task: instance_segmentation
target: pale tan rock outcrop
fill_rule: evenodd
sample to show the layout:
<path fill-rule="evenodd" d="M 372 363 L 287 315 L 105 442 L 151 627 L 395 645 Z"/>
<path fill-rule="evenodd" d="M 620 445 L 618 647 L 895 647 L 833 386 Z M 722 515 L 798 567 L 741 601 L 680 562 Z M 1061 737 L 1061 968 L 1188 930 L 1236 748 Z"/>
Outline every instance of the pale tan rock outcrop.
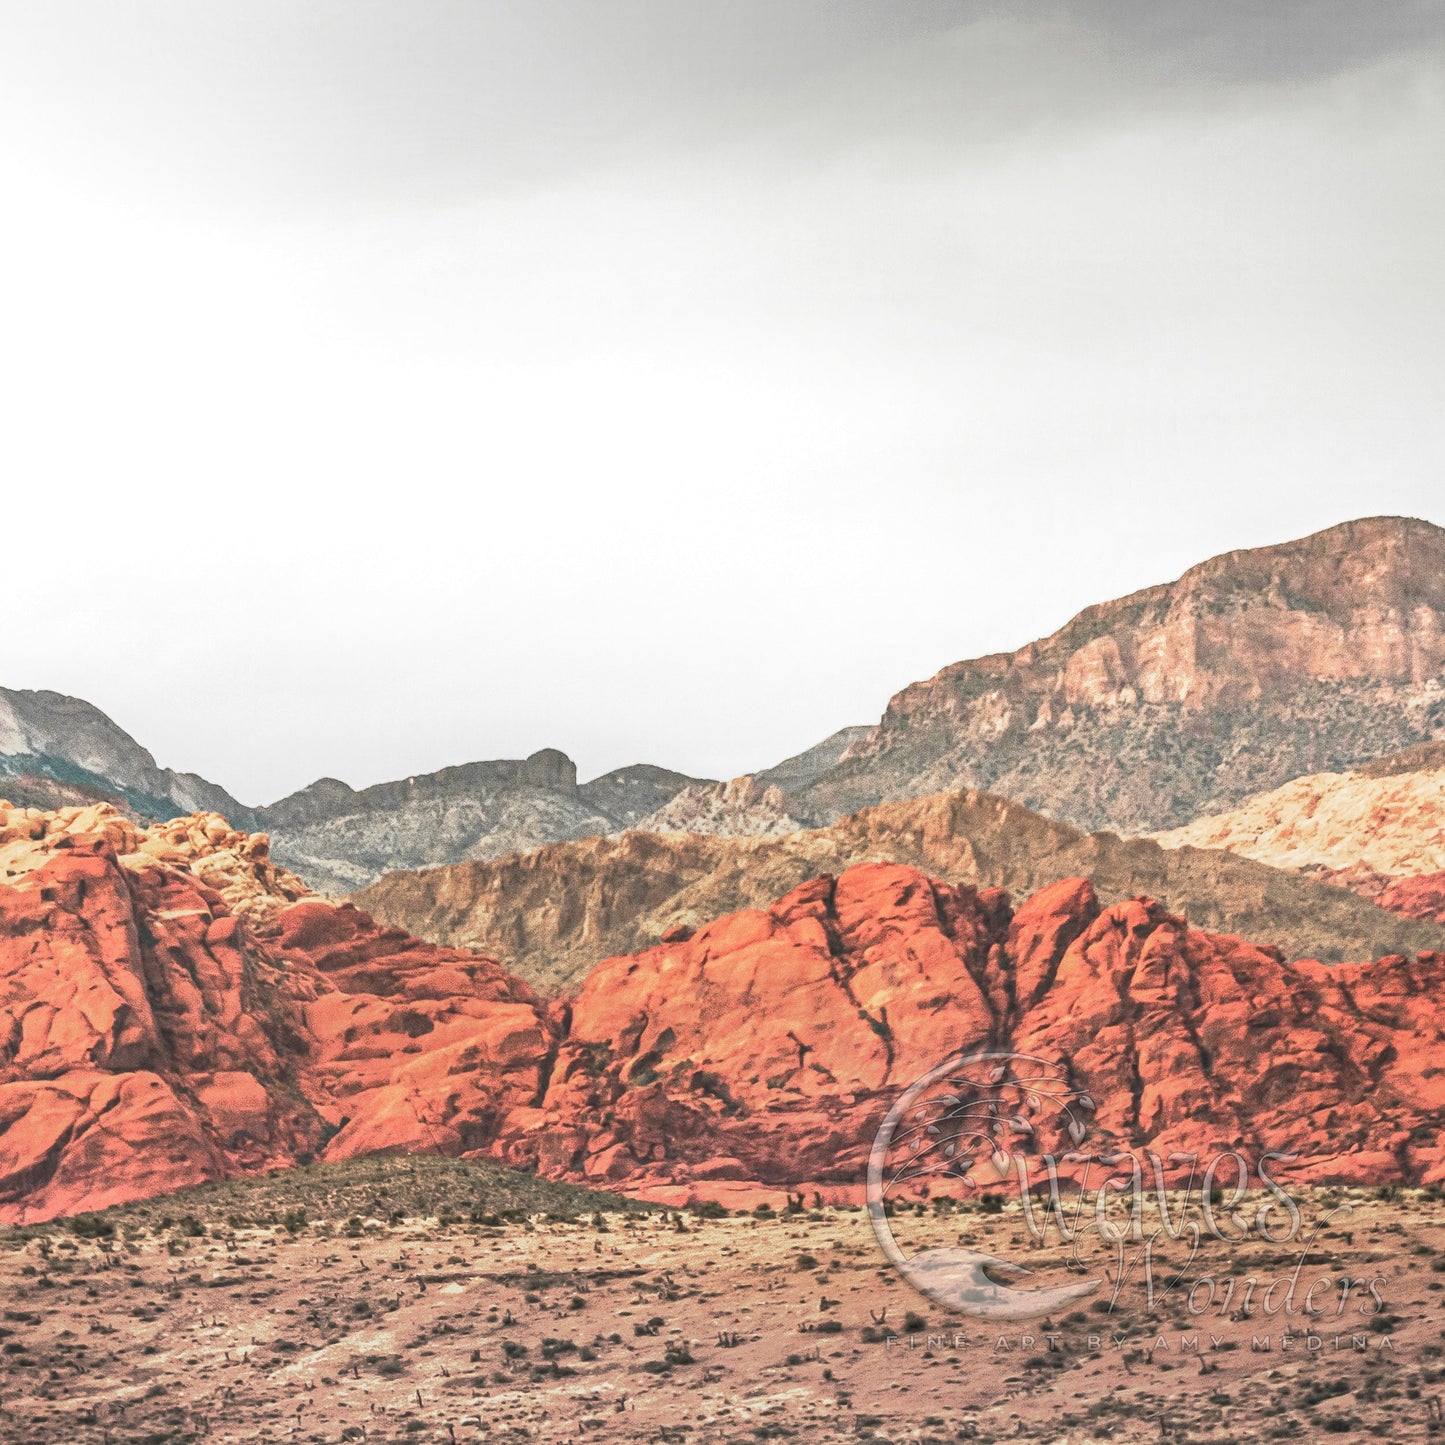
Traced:
<path fill-rule="evenodd" d="M 1255 797 L 1234 810 L 1156 835 L 1162 846 L 1173 848 L 1184 846 L 1229 850 L 1275 866 L 1295 870 L 1343 870 L 1361 867 L 1389 877 L 1414 877 L 1445 871 L 1445 766 L 1432 769 L 1376 777 L 1353 771 L 1311 774 Z"/>

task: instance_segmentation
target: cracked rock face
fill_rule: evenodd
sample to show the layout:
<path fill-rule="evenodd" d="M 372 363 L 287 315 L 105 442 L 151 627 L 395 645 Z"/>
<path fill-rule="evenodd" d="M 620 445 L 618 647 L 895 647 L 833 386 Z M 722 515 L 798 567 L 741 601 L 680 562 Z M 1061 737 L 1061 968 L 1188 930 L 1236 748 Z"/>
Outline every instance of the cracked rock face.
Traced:
<path fill-rule="evenodd" d="M 527 986 L 485 956 L 421 944 L 350 909 L 307 898 L 298 880 L 268 864 L 264 838 L 235 834 L 217 817 L 201 814 L 144 831 L 105 807 L 52 813 L 0 810 L 0 1222 L 20 1222 L 80 1211 L 206 1181 L 299 1162 L 328 1150 L 335 1158 L 388 1146 L 458 1152 L 487 1143 L 510 1106 L 534 1101 L 548 1048 L 546 1022 Z"/>
<path fill-rule="evenodd" d="M 1223 1146 L 1300 1153 L 1305 1177 L 1371 1181 L 1445 1178 L 1445 1082 L 1438 1073 L 1445 953 L 1355 965 L 1286 964 L 1278 951 L 1191 929 L 1148 899 L 1102 907 L 1089 881 L 1066 878 L 1012 908 L 1003 891 L 944 884 L 909 866 L 871 862 L 801 884 L 769 907 L 732 913 L 636 954 L 604 960 L 571 998 L 547 1003 L 489 956 L 424 943 L 349 906 L 300 895 L 259 846 L 203 814 L 147 833 L 109 810 L 2 810 L 0 844 L 0 1222 L 26 1222 L 294 1162 L 392 1149 L 479 1155 L 676 1204 L 703 1197 L 743 1200 L 760 1185 L 856 1194 L 874 1131 L 896 1093 L 952 1054 L 976 1046 L 1057 1058 L 1097 1101 L 1098 1143 L 1206 1153 Z"/>
<path fill-rule="evenodd" d="M 1100 1104 L 1095 1125 L 1100 1145 L 1208 1154 L 1224 1146 L 1300 1153 L 1297 1178 L 1434 1179 L 1445 1173 L 1445 1087 L 1428 1063 L 1445 1019 L 1436 1000 L 1445 978 L 1445 954 L 1389 958 L 1367 965 L 1285 964 L 1277 951 L 1193 930 L 1146 899 L 1102 909 L 1086 879 L 1063 880 L 1011 910 L 1001 891 L 950 887 L 905 866 L 869 864 L 802 885 L 767 909 L 745 911 L 637 955 L 604 961 L 575 998 L 535 1131 L 510 1141 L 506 1158 L 560 1175 L 605 1182 L 673 1204 L 755 1180 L 777 1186 L 857 1186 L 877 1124 L 894 1094 L 953 1053 L 982 1046 L 1059 1059 Z"/>

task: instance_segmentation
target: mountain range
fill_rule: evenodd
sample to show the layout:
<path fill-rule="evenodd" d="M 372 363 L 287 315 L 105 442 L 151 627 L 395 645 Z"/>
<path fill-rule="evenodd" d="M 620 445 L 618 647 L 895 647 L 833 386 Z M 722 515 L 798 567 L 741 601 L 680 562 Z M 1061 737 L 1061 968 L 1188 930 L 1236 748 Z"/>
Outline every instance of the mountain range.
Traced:
<path fill-rule="evenodd" d="M 965 1044 L 1055 1054 L 1100 1103 L 1101 1140 L 1172 1149 L 1300 1147 L 1310 1178 L 1445 1183 L 1445 1105 L 1434 1060 L 1445 1025 L 1445 892 L 1440 851 L 1445 749 L 1445 530 L 1385 517 L 1206 562 L 1173 583 L 1088 609 L 1047 640 L 955 666 L 896 695 L 876 728 L 849 728 L 771 769 L 720 781 L 638 764 L 580 784 L 574 763 L 555 749 L 355 789 L 332 778 L 255 809 L 198 776 L 170 771 L 89 703 L 51 693 L 0 694 L 0 1221 L 37 1219 L 276 1166 L 397 1149 L 482 1157 L 675 1205 L 707 1197 L 744 1201 L 760 1186 L 853 1192 L 879 1110 L 916 1074 Z"/>
<path fill-rule="evenodd" d="M 200 809 L 220 812 L 237 826 L 270 833 L 276 857 L 323 891 L 345 894 L 391 872 L 494 859 L 552 843 L 634 830 L 746 836 L 814 829 L 876 804 L 966 788 L 988 790 L 1078 829 L 1135 835 L 1179 828 L 1306 775 L 1346 772 L 1400 750 L 1445 738 L 1445 530 L 1425 521 L 1385 517 L 1353 521 L 1289 543 L 1226 554 L 1192 568 L 1177 580 L 1087 608 L 1049 637 L 1018 649 L 958 663 L 897 693 L 874 728 L 845 728 L 802 754 L 742 779 L 719 782 L 640 763 L 579 784 L 572 760 L 550 748 L 522 760 L 471 763 L 360 789 L 328 777 L 268 806 L 247 807 L 202 777 L 159 768 L 150 753 L 90 704 L 53 693 L 0 691 L 0 788 L 11 801 L 51 807 L 106 799 L 140 820 Z"/>
<path fill-rule="evenodd" d="M 739 909 L 760 908 L 803 883 L 872 861 L 902 864 L 955 886 L 995 887 L 1023 897 L 1069 877 L 1088 877 L 1106 905 L 1146 895 L 1194 926 L 1271 945 L 1289 959 L 1343 960 L 1445 950 L 1445 926 L 1400 916 L 1339 887 L 1221 849 L 1165 848 L 1150 840 L 1123 840 L 1107 831 L 1089 835 L 996 796 L 966 790 L 867 808 L 826 828 L 744 837 L 634 832 L 552 844 L 523 854 L 416 872 L 393 872 L 351 896 L 358 905 L 385 923 L 446 946 L 477 949 L 499 958 L 543 992 L 567 988 L 581 981 L 600 960 L 653 946 Z"/>
<path fill-rule="evenodd" d="M 1301 1178 L 1375 1184 L 1445 1180 L 1445 1088 L 1436 1062 L 1445 1015 L 1445 951 L 1353 964 L 1292 963 L 1272 948 L 1196 929 L 1147 898 L 1105 906 L 1087 878 L 1065 878 L 1014 904 L 1003 890 L 952 884 L 900 863 L 865 863 L 807 881 L 768 903 L 675 931 L 655 947 L 601 961 L 577 989 L 549 998 L 484 954 L 422 942 L 348 904 L 311 896 L 269 858 L 266 842 L 206 813 L 145 830 L 103 804 L 48 812 L 6 808 L 0 816 L 0 1223 L 30 1222 L 286 1165 L 397 1150 L 489 1158 L 555 1179 L 587 1181 L 675 1207 L 707 1199 L 746 1204 L 759 1187 L 815 1190 L 855 1200 L 877 1120 L 899 1090 L 957 1050 L 975 1047 L 1057 1057 L 1097 1104 L 1092 1148 L 1149 1146 L 1168 1159 L 1224 1147 L 1289 1152 Z"/>

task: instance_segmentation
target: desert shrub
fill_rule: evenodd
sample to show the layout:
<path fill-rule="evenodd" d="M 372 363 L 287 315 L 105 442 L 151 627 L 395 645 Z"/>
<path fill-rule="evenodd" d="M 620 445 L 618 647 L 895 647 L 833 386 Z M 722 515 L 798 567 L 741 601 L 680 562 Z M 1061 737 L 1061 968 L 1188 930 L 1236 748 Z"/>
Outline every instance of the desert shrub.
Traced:
<path fill-rule="evenodd" d="M 66 1226 L 72 1233 L 82 1238 L 108 1239 L 114 1237 L 115 1227 L 113 1222 L 100 1216 L 91 1214 L 76 1216 L 67 1221 Z"/>

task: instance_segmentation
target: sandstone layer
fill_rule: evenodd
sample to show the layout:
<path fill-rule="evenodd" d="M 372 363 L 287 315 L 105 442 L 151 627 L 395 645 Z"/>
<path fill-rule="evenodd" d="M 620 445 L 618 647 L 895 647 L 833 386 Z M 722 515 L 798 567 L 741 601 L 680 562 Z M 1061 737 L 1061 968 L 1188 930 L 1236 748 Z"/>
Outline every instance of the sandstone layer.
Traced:
<path fill-rule="evenodd" d="M 1188 826 L 1156 835 L 1165 847 L 1193 846 L 1237 852 L 1277 867 L 1299 870 L 1343 870 L 1358 867 L 1389 877 L 1413 877 L 1445 871 L 1445 765 L 1433 769 L 1373 776 L 1355 772 L 1312 774 L 1256 797 L 1228 813 L 1199 819 Z"/>
<path fill-rule="evenodd" d="M 700 926 L 726 912 L 765 906 L 804 881 L 873 860 L 903 863 L 951 883 L 1001 887 L 1021 897 L 1069 876 L 1088 876 L 1106 903 L 1146 894 L 1199 927 L 1277 945 L 1289 958 L 1359 959 L 1445 948 L 1445 931 L 1435 924 L 1410 922 L 1345 891 L 1226 852 L 1161 848 L 1156 842 L 1082 833 L 998 797 L 967 791 L 869 808 L 830 827 L 778 837 L 735 838 L 634 833 L 554 845 L 518 856 L 415 873 L 392 873 L 354 896 L 358 905 L 388 923 L 438 943 L 491 952 L 543 990 L 579 983 L 600 959 L 654 945 L 672 928 Z"/>
<path fill-rule="evenodd" d="M 1433 744 L 1407 751 L 1345 773 L 1313 774 L 1247 800 L 1238 808 L 1156 836 L 1162 846 L 1224 849 L 1347 888 L 1383 907 L 1426 921 L 1445 922 L 1445 745 Z"/>

